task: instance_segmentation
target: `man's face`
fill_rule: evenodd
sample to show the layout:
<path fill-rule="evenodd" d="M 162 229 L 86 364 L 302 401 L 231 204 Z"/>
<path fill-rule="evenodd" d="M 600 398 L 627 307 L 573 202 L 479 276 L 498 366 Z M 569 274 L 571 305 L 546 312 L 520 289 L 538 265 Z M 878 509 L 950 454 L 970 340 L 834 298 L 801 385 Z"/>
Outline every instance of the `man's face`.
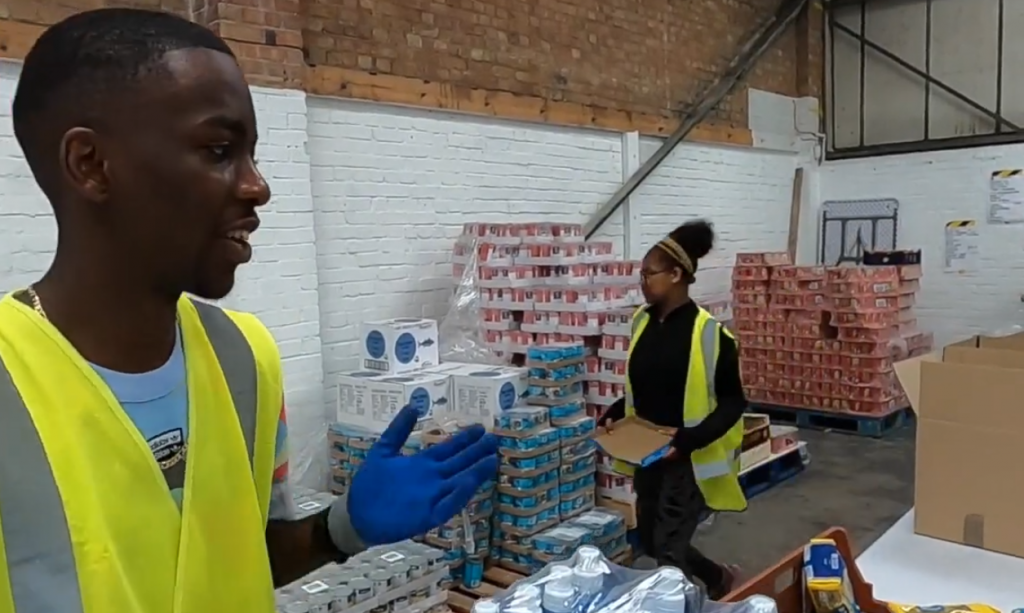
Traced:
<path fill-rule="evenodd" d="M 127 253 L 139 258 L 139 266 L 161 290 L 182 291 L 210 299 L 224 298 L 234 286 L 236 268 L 251 258 L 249 235 L 259 225 L 256 209 L 269 201 L 270 189 L 255 165 L 256 119 L 248 87 L 235 60 L 224 54 L 204 48 L 169 52 L 164 59 L 169 75 L 157 73 L 140 76 L 140 84 L 130 93 L 133 110 L 116 125 L 109 122 L 98 142 L 102 148 L 107 183 L 104 222 L 112 239 Z"/>

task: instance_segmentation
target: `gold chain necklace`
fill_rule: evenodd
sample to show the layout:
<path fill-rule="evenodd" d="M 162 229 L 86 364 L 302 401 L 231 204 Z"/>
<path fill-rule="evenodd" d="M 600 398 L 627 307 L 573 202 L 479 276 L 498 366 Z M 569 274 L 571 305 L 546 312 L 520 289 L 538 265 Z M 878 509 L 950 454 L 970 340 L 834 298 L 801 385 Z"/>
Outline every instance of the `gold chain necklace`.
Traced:
<path fill-rule="evenodd" d="M 171 457 L 165 460 L 158 460 L 157 462 L 161 470 L 166 470 L 180 463 L 185 458 L 187 451 L 187 441 L 183 441 L 180 449 Z M 43 318 L 48 320 L 48 317 L 38 295 L 33 286 L 29 285 L 26 291 L 31 302 L 35 312 Z"/>

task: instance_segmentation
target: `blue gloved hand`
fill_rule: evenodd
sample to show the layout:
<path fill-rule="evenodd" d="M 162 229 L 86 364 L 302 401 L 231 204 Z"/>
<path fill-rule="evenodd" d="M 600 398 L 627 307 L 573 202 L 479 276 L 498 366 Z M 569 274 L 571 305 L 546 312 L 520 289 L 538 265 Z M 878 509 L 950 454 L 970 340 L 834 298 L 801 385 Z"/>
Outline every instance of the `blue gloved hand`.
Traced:
<path fill-rule="evenodd" d="M 412 456 L 402 456 L 402 448 L 416 424 L 419 414 L 413 407 L 406 407 L 400 412 L 368 454 L 352 481 L 347 500 L 349 520 L 362 541 L 368 546 L 393 543 L 425 533 L 451 519 L 464 508 L 482 485 L 496 476 L 498 465 L 497 438 L 478 426 L 462 431 L 443 443 L 428 448 Z"/>

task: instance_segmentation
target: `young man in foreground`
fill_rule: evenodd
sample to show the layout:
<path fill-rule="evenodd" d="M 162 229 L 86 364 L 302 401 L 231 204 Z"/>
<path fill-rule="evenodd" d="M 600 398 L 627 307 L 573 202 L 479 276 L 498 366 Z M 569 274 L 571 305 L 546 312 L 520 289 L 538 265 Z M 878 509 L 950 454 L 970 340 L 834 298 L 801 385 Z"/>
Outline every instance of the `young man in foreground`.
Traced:
<path fill-rule="evenodd" d="M 36 180 L 52 206 L 59 229 L 53 265 L 38 282 L 0 299 L 0 613 L 168 613 L 273 612 L 273 589 L 368 545 L 398 541 L 426 531 L 455 515 L 497 468 L 496 443 L 479 428 L 421 454 L 404 458 L 399 451 L 417 420 L 414 411 L 402 411 L 353 481 L 349 495 L 321 515 L 294 521 L 287 484 L 286 439 L 280 358 L 269 331 L 252 315 L 226 311 L 186 296 L 217 300 L 231 292 L 237 267 L 251 259 L 250 235 L 260 226 L 256 211 L 270 200 L 269 187 L 255 166 L 256 118 L 246 81 L 228 46 L 210 31 L 172 15 L 128 9 L 105 9 L 75 15 L 45 31 L 26 58 L 13 105 L 14 131 Z"/>

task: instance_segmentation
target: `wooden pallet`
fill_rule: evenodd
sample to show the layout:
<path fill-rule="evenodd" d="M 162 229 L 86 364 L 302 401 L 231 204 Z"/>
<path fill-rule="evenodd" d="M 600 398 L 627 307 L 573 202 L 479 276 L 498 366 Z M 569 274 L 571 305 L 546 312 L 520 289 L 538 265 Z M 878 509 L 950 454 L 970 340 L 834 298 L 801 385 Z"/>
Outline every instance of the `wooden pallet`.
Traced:
<path fill-rule="evenodd" d="M 806 449 L 806 443 L 801 442 L 793 448 L 770 458 L 763 462 L 757 464 L 740 474 L 739 479 L 745 496 L 748 500 L 792 478 L 803 471 L 808 460 Z"/>
<path fill-rule="evenodd" d="M 884 414 L 871 414 L 757 404 L 751 407 L 751 412 L 769 415 L 772 423 L 793 424 L 800 428 L 827 430 L 868 437 L 881 438 L 906 425 L 913 418 L 909 408 L 896 409 Z"/>
<path fill-rule="evenodd" d="M 476 588 L 468 588 L 464 586 L 457 587 L 449 591 L 448 606 L 454 613 L 470 613 L 473 605 L 477 599 L 491 597 L 504 590 L 517 581 L 526 577 L 522 574 L 495 566 L 485 570 L 482 584 Z"/>
<path fill-rule="evenodd" d="M 485 569 L 482 584 L 476 588 L 468 588 L 461 585 L 450 590 L 448 598 L 449 609 L 455 613 L 470 613 L 474 603 L 481 598 L 490 598 L 506 589 L 514 583 L 526 577 L 524 574 L 496 566 Z M 628 547 L 627 550 L 613 559 L 616 564 L 627 566 L 632 563 L 632 552 Z"/>

